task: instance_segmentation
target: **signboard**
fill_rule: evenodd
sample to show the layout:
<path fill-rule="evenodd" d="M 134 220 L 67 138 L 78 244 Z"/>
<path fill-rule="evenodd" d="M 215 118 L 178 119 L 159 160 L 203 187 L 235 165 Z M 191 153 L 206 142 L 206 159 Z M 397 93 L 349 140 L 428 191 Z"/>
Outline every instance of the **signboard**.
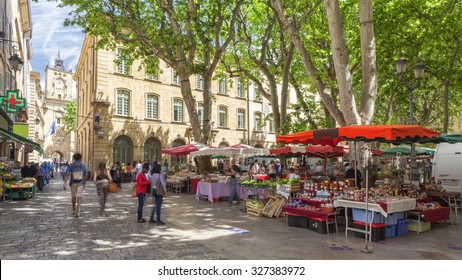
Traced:
<path fill-rule="evenodd" d="M 24 98 L 19 98 L 18 96 L 18 92 L 16 91 L 7 91 L 5 96 L 0 97 L 0 106 L 1 106 L 5 107 L 5 111 L 8 113 L 17 113 L 19 107 L 20 108 L 24 108 L 26 103 Z"/>

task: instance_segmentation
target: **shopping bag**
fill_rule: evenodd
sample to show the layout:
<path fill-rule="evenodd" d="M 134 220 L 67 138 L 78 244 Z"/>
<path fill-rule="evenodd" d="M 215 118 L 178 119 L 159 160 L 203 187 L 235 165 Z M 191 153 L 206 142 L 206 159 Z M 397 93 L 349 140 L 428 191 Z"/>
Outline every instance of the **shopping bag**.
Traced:
<path fill-rule="evenodd" d="M 136 197 L 136 183 L 135 183 L 133 184 L 132 185 L 132 197 Z"/>
<path fill-rule="evenodd" d="M 165 196 L 165 191 L 163 187 L 161 185 L 159 181 L 157 181 L 156 184 L 156 194 L 160 196 Z"/>
<path fill-rule="evenodd" d="M 119 191 L 119 189 L 116 183 L 112 181 L 110 183 L 109 181 L 108 188 L 108 192 L 113 193 L 115 193 Z"/>

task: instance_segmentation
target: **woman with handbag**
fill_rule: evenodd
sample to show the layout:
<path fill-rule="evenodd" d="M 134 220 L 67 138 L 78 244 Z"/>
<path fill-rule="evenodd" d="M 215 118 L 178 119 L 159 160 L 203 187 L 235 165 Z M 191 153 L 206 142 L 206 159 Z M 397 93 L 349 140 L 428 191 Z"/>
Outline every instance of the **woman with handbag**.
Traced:
<path fill-rule="evenodd" d="M 107 172 L 106 166 L 104 162 L 100 162 L 97 169 L 94 173 L 94 178 L 93 180 L 96 186 L 97 190 L 97 194 L 99 198 L 100 210 L 100 215 L 104 215 L 105 204 L 106 202 L 108 191 L 108 186 L 110 181 L 112 181 L 112 178 L 108 171 Z"/>
<path fill-rule="evenodd" d="M 161 166 L 156 161 L 152 168 L 150 179 L 154 203 L 155 204 L 152 210 L 149 223 L 155 223 L 158 225 L 166 225 L 161 219 L 161 209 L 163 198 L 167 196 L 166 191 L 166 183 L 163 175 L 161 171 Z M 154 214 L 157 213 L 157 218 L 158 219 L 154 220 Z"/>

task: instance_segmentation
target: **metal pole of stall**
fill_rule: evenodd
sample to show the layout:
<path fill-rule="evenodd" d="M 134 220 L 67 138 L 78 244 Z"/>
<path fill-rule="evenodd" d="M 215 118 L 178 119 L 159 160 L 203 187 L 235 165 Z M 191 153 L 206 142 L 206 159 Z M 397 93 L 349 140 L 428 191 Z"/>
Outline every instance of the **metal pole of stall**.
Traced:
<path fill-rule="evenodd" d="M 366 210 L 366 222 L 365 231 L 366 229 L 365 238 L 365 248 L 361 250 L 361 252 L 366 253 L 372 253 L 373 251 L 369 249 L 368 244 L 369 246 L 369 242 L 368 229 L 369 218 L 368 211 L 368 204 L 369 200 L 368 189 L 369 191 L 368 183 L 369 185 L 368 178 L 368 170 L 369 160 L 371 156 L 371 152 L 369 155 L 369 156 L 366 161 L 366 207 L 365 212 Z M 369 227 L 370 229 L 370 235 L 372 235 L 372 224 L 373 216 L 371 219 L 371 223 Z"/>

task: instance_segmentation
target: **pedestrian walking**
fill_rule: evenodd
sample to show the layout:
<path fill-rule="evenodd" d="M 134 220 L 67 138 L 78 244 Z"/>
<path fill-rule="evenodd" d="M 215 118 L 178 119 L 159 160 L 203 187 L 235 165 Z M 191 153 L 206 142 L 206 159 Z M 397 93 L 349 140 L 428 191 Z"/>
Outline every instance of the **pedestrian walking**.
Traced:
<path fill-rule="evenodd" d="M 36 179 L 36 185 L 38 189 L 39 192 L 42 192 L 44 187 L 44 179 L 46 175 L 44 169 L 38 163 L 36 166 L 37 171 L 36 171 L 34 176 Z"/>
<path fill-rule="evenodd" d="M 69 178 L 69 185 L 71 188 L 72 208 L 75 214 L 78 219 L 80 216 L 82 200 L 83 193 L 87 179 L 88 179 L 89 171 L 86 165 L 82 161 L 82 155 L 79 153 L 75 153 L 73 156 L 73 162 L 68 166 L 64 180 L 64 187 L 63 185 L 64 190 L 67 190 L 67 183 Z"/>
<path fill-rule="evenodd" d="M 166 182 L 164 177 L 161 171 L 162 167 L 156 161 L 152 168 L 150 179 L 150 184 L 152 189 L 153 199 L 154 205 L 151 213 L 149 223 L 155 223 L 158 225 L 166 225 L 161 219 L 161 207 L 163 202 L 163 198 L 167 196 L 166 193 Z M 154 220 L 154 216 L 156 213 L 156 220 Z"/>
<path fill-rule="evenodd" d="M 137 176 L 136 191 L 136 195 L 138 199 L 138 205 L 137 222 L 140 223 L 146 223 L 146 220 L 142 218 L 142 214 L 144 203 L 146 196 L 146 189 L 149 185 L 150 187 L 150 182 L 147 178 L 147 177 L 149 170 L 149 166 L 148 164 L 144 164 L 142 168 L 142 172 Z"/>
<path fill-rule="evenodd" d="M 111 169 L 110 174 L 112 178 L 112 182 L 113 180 L 117 185 L 118 188 L 121 189 L 121 170 L 120 163 L 115 161 Z"/>
<path fill-rule="evenodd" d="M 104 162 L 100 162 L 97 169 L 94 173 L 94 177 L 93 182 L 94 180 L 97 190 L 97 194 L 99 199 L 100 209 L 100 215 L 104 215 L 105 205 L 107 197 L 109 181 L 112 181 L 112 178 L 108 171 L 107 172 L 106 166 Z"/>
<path fill-rule="evenodd" d="M 65 163 L 63 163 L 60 168 L 61 175 L 64 182 L 65 175 L 67 172 L 67 164 Z"/>

